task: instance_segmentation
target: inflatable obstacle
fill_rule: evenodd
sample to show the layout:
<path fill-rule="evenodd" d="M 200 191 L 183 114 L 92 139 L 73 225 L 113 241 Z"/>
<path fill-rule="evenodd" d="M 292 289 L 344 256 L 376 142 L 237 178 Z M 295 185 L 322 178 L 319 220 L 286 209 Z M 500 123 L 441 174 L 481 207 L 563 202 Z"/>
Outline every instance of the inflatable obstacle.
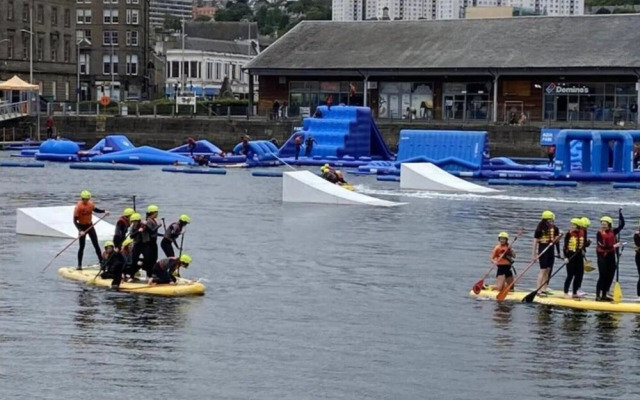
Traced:
<path fill-rule="evenodd" d="M 136 147 L 126 136 L 120 135 L 109 135 L 102 139 L 89 150 L 81 153 L 91 154 L 92 155 L 113 153 L 132 149 Z"/>
<path fill-rule="evenodd" d="M 69 165 L 69 169 L 92 170 L 116 170 L 123 171 L 140 170 L 140 167 L 133 165 L 123 164 L 97 163 L 90 162 L 86 163 L 74 163 Z"/>
<path fill-rule="evenodd" d="M 193 155 L 202 156 L 206 155 L 210 156 L 219 155 L 222 151 L 221 149 L 212 143 L 206 140 L 196 140 L 196 145 L 193 151 Z M 168 151 L 172 153 L 176 153 L 185 156 L 190 156 L 191 153 L 188 147 L 188 143 L 169 150 Z"/>
<path fill-rule="evenodd" d="M 90 159 L 91 162 L 113 163 L 146 165 L 171 165 L 175 163 L 188 164 L 193 164 L 194 162 L 192 158 L 147 146 L 142 146 L 137 148 L 95 156 Z"/>
<path fill-rule="evenodd" d="M 59 206 L 55 207 L 17 208 L 16 234 L 26 235 L 65 238 L 76 238 L 79 232 L 73 223 L 73 214 L 75 206 Z M 103 220 L 94 226 L 100 240 L 112 239 L 115 231 L 115 226 Z M 94 215 L 91 220 L 95 223 L 99 218 Z"/>
<path fill-rule="evenodd" d="M 251 167 L 256 166 L 277 166 L 282 164 L 277 157 L 278 150 L 272 142 L 265 140 L 255 140 L 248 142 L 249 147 L 248 154 L 243 154 L 246 158 L 247 165 Z M 239 156 L 244 150 L 241 142 L 234 147 L 233 152 L 234 156 Z"/>
<path fill-rule="evenodd" d="M 435 191 L 444 192 L 469 193 L 495 193 L 497 190 L 478 185 L 452 175 L 430 163 L 403 163 L 401 166 L 400 183 L 400 188 L 405 189 Z"/>
<path fill-rule="evenodd" d="M 309 171 L 294 171 L 283 173 L 283 202 L 311 203 L 326 204 L 353 205 L 365 205 L 391 207 L 404 204 L 379 199 L 345 189 L 324 179 Z"/>
<path fill-rule="evenodd" d="M 22 163 L 18 162 L 0 162 L 0 167 L 11 168 L 44 168 L 45 164 L 40 162 L 26 162 Z"/>
<path fill-rule="evenodd" d="M 40 145 L 39 149 L 35 154 L 35 159 L 39 161 L 48 161 L 71 162 L 79 161 L 78 153 L 81 149 L 77 143 L 67 140 L 57 140 L 49 139 Z"/>

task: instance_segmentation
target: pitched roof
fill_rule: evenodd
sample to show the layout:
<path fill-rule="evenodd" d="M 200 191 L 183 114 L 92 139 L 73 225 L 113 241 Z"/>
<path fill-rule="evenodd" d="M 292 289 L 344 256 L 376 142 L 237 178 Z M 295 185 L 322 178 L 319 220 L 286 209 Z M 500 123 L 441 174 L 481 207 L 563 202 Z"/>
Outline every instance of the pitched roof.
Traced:
<path fill-rule="evenodd" d="M 190 37 L 232 41 L 233 40 L 247 40 L 250 33 L 252 39 L 256 39 L 258 32 L 258 27 L 256 22 L 226 22 L 204 21 L 190 21 L 185 23 L 185 33 Z"/>
<path fill-rule="evenodd" d="M 209 52 L 244 55 L 248 55 L 248 42 L 239 42 L 224 40 L 214 40 L 199 38 L 193 38 L 187 37 L 185 40 L 185 50 L 197 50 Z M 251 55 L 255 56 L 257 54 L 255 46 L 251 46 Z"/>
<path fill-rule="evenodd" d="M 342 22 L 318 21 L 303 21 L 251 61 L 246 68 L 255 73 L 282 70 L 343 70 L 364 69 L 375 70 L 390 69 L 407 70 L 470 69 L 575 68 L 640 68 L 640 14 L 558 17 L 524 17 L 497 19 Z"/>

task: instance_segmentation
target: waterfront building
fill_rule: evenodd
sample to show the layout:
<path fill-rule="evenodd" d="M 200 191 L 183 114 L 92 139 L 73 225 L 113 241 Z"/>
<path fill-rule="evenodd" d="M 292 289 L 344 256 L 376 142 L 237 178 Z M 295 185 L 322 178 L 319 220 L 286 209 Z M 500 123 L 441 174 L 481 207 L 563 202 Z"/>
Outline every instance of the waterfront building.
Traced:
<path fill-rule="evenodd" d="M 379 119 L 406 119 L 408 111 L 422 119 L 509 122 L 524 114 L 528 120 L 565 121 L 611 121 L 636 119 L 633 104 L 638 104 L 638 72 L 640 68 L 640 14 L 565 17 L 528 17 L 478 20 L 468 19 L 441 21 L 370 21 L 357 23 L 304 21 L 257 56 L 246 68 L 250 74 L 259 76 L 260 92 L 258 110 L 264 114 L 275 100 L 289 100 L 289 115 L 297 115 L 302 107 L 314 109 L 332 95 L 334 104 L 343 103 L 370 106 Z"/>
<path fill-rule="evenodd" d="M 32 71 L 33 83 L 40 86 L 40 95 L 52 101 L 75 101 L 76 75 L 75 14 L 76 0 L 44 0 L 38 1 L 12 0 L 10 1 L 0 1 L 0 18 L 2 22 L 0 41 L 0 79 L 6 80 L 17 74 L 28 83 Z"/>

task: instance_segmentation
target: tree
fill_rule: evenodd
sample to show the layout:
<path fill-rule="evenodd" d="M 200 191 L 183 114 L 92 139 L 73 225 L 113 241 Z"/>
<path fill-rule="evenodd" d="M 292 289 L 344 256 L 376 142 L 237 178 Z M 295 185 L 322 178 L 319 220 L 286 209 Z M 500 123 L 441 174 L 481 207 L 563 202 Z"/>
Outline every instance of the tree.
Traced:
<path fill-rule="evenodd" d="M 253 15 L 251 8 L 247 5 L 246 1 L 240 0 L 236 2 L 229 2 L 225 8 L 218 9 L 215 14 L 215 21 L 240 21 L 243 19 L 252 19 Z"/>
<path fill-rule="evenodd" d="M 207 15 L 201 14 L 203 15 L 199 15 L 195 20 L 196 21 L 201 21 L 206 22 L 211 20 L 211 17 Z"/>
<path fill-rule="evenodd" d="M 599 9 L 596 12 L 596 14 L 611 14 L 611 11 L 606 8 L 603 7 Z"/>
<path fill-rule="evenodd" d="M 177 31 L 181 30 L 181 22 L 179 18 L 175 16 L 169 14 L 165 14 L 164 18 L 163 27 L 166 30 L 172 30 Z"/>

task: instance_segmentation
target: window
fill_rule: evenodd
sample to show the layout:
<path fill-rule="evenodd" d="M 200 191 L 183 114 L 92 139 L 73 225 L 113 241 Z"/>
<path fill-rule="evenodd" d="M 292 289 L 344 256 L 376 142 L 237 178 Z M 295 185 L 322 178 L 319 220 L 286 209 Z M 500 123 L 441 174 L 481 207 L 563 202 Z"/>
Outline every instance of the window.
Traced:
<path fill-rule="evenodd" d="M 114 45 L 114 46 L 118 45 L 118 32 L 116 31 L 104 31 L 103 34 L 103 45 Z"/>
<path fill-rule="evenodd" d="M 103 4 L 118 4 L 118 0 L 103 0 Z"/>
<path fill-rule="evenodd" d="M 10 20 L 14 20 L 14 2 L 13 0 L 9 0 L 7 4 L 7 20 L 12 21 Z"/>
<path fill-rule="evenodd" d="M 126 58 L 126 71 L 127 75 L 137 75 L 138 69 L 138 55 L 133 54 L 135 55 L 127 55 Z"/>
<path fill-rule="evenodd" d="M 70 27 L 71 23 L 71 13 L 70 9 L 65 9 L 64 14 L 64 26 L 66 27 Z"/>
<path fill-rule="evenodd" d="M 190 64 L 189 77 L 194 78 L 199 78 L 200 76 L 198 65 L 198 62 L 196 61 L 191 61 Z"/>
<path fill-rule="evenodd" d="M 42 24 L 44 23 L 44 6 L 42 5 L 38 5 L 37 8 L 37 23 Z"/>
<path fill-rule="evenodd" d="M 90 67 L 89 69 L 90 63 L 90 55 L 81 53 L 80 55 L 79 62 L 80 74 L 84 75 L 88 75 L 90 72 Z"/>
<path fill-rule="evenodd" d="M 171 73 L 170 77 L 174 78 L 178 78 L 179 76 L 179 62 L 177 61 L 172 61 L 171 64 Z"/>
<path fill-rule="evenodd" d="M 206 65 L 206 75 L 205 73 L 206 80 L 212 80 L 213 78 L 213 63 L 209 62 L 207 62 Z"/>
<path fill-rule="evenodd" d="M 118 68 L 118 56 L 116 55 L 107 54 L 103 55 L 103 74 L 108 75 L 114 73 L 112 74 L 117 74 Z"/>
<path fill-rule="evenodd" d="M 71 62 L 71 37 L 69 36 L 65 36 L 64 41 L 64 62 L 68 63 Z"/>
<path fill-rule="evenodd" d="M 44 58 L 44 35 L 40 33 L 38 33 L 37 38 L 37 56 L 36 56 L 38 61 L 42 61 Z"/>
<path fill-rule="evenodd" d="M 103 12 L 103 23 L 106 24 L 117 24 L 119 20 L 118 17 L 118 10 L 116 9 L 105 9 Z"/>
<path fill-rule="evenodd" d="M 52 92 L 53 100 L 55 101 L 57 96 L 56 91 L 57 93 L 57 82 L 54 80 L 52 83 Z"/>
<path fill-rule="evenodd" d="M 7 58 L 9 59 L 13 59 L 14 57 L 14 50 L 15 42 L 14 44 L 15 38 L 15 31 L 11 30 L 9 30 L 7 36 L 8 41 L 7 44 Z"/>
<path fill-rule="evenodd" d="M 224 65 L 224 77 L 229 77 L 229 65 L 230 64 L 226 63 Z"/>
<path fill-rule="evenodd" d="M 57 26 L 58 22 L 58 11 L 57 7 L 52 7 L 51 12 L 51 25 L 53 26 Z"/>
<path fill-rule="evenodd" d="M 59 42 L 58 35 L 54 33 L 50 33 L 50 40 L 51 60 L 52 62 L 56 62 L 58 59 L 58 48 Z"/>
<path fill-rule="evenodd" d="M 126 4 L 139 4 L 139 0 L 126 0 Z"/>
<path fill-rule="evenodd" d="M 216 81 L 220 81 L 221 79 L 221 64 L 217 62 L 215 64 L 215 79 Z"/>
<path fill-rule="evenodd" d="M 64 87 L 65 93 L 65 101 L 67 101 L 69 100 L 70 88 L 70 83 L 69 81 L 65 81 L 65 89 Z"/>
<path fill-rule="evenodd" d="M 138 31 L 127 31 L 126 34 L 126 45 L 129 46 L 137 46 L 139 45 L 138 36 Z"/>
<path fill-rule="evenodd" d="M 129 24 L 138 25 L 139 23 L 139 10 L 126 9 L 126 23 Z"/>
<path fill-rule="evenodd" d="M 232 79 L 236 79 L 236 65 L 231 65 L 231 69 Z"/>
<path fill-rule="evenodd" d="M 30 7 L 28 3 L 29 2 L 25 2 L 24 4 L 23 2 L 22 19 L 24 22 L 28 22 L 29 21 Z"/>
<path fill-rule="evenodd" d="M 29 48 L 30 44 L 30 40 L 31 38 L 29 34 L 25 32 L 22 32 L 22 59 L 25 60 L 28 58 Z"/>
<path fill-rule="evenodd" d="M 92 20 L 92 11 L 88 9 L 78 9 L 77 11 L 76 9 L 77 19 L 77 24 L 91 24 Z"/>

